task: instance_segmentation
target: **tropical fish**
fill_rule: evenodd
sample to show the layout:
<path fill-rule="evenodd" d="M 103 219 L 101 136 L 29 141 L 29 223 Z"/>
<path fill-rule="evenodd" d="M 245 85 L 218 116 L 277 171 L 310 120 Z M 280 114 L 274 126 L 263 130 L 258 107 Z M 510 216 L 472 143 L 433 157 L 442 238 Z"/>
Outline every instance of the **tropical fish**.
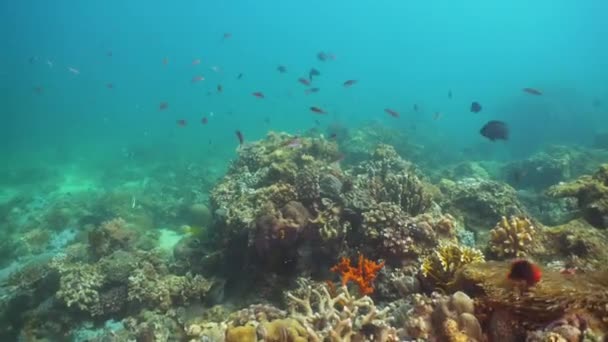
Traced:
<path fill-rule="evenodd" d="M 433 119 L 437 121 L 437 120 L 441 119 L 442 115 L 442 113 L 440 112 L 435 112 L 433 116 Z"/>
<path fill-rule="evenodd" d="M 107 83 L 106 86 L 106 88 L 111 89 L 115 88 L 114 87 L 113 83 Z"/>
<path fill-rule="evenodd" d="M 258 98 L 263 99 L 265 97 L 263 93 L 258 91 L 259 92 L 253 92 L 252 95 Z"/>
<path fill-rule="evenodd" d="M 243 73 L 239 73 L 237 77 L 237 81 L 238 80 L 242 79 L 243 75 Z"/>
<path fill-rule="evenodd" d="M 393 117 L 398 118 L 400 117 L 400 114 L 396 111 L 392 109 L 388 108 L 385 108 L 384 111 L 388 114 Z"/>
<path fill-rule="evenodd" d="M 306 86 L 310 86 L 310 81 L 304 78 L 299 78 L 298 81 L 299 82 L 304 85 Z"/>
<path fill-rule="evenodd" d="M 419 106 L 416 104 L 413 105 L 413 110 L 416 112 L 420 111 L 419 110 Z"/>
<path fill-rule="evenodd" d="M 201 62 L 201 60 L 199 59 L 195 59 L 192 61 L 192 65 L 199 65 Z"/>
<path fill-rule="evenodd" d="M 348 80 L 343 83 L 343 86 L 347 88 L 352 86 L 356 84 L 359 81 L 355 80 Z"/>
<path fill-rule="evenodd" d="M 240 130 L 236 130 L 235 133 L 239 142 L 240 145 L 242 146 L 244 142 L 244 137 L 241 131 Z"/>
<path fill-rule="evenodd" d="M 331 60 L 335 60 L 335 55 L 334 55 L 330 53 L 321 52 L 317 53 L 317 59 L 324 62 L 324 61 Z"/>
<path fill-rule="evenodd" d="M 232 33 L 228 32 L 227 32 L 223 34 L 223 40 L 226 40 L 231 38 L 232 37 Z"/>
<path fill-rule="evenodd" d="M 322 109 L 318 107 L 313 106 L 311 108 L 310 106 L 310 110 L 314 113 L 321 114 L 326 114 L 326 112 Z"/>
<path fill-rule="evenodd" d="M 79 75 L 80 73 L 79 69 L 77 69 L 73 67 L 69 67 L 67 68 L 69 72 L 75 75 Z"/>
<path fill-rule="evenodd" d="M 34 92 L 35 92 L 40 95 L 41 94 L 44 92 L 44 88 L 41 86 L 36 86 L 33 88 Z"/>
<path fill-rule="evenodd" d="M 482 106 L 477 102 L 472 102 L 470 107 L 470 111 L 474 113 L 478 113 L 482 110 Z"/>
<path fill-rule="evenodd" d="M 204 80 L 204 77 L 201 75 L 195 75 L 197 76 L 193 76 L 192 80 L 191 78 L 191 83 L 197 83 Z"/>
<path fill-rule="evenodd" d="M 517 259 L 512 262 L 510 269 L 507 275 L 507 279 L 517 282 L 525 282 L 528 286 L 532 286 L 536 284 L 541 280 L 542 276 L 542 272 L 539 266 L 527 260 L 523 259 Z"/>
<path fill-rule="evenodd" d="M 208 118 L 207 117 L 203 117 L 201 120 L 202 125 L 207 125 L 208 121 Z"/>
<path fill-rule="evenodd" d="M 320 89 L 315 87 L 307 89 L 305 91 L 306 94 L 315 93 L 319 92 Z"/>
<path fill-rule="evenodd" d="M 448 98 L 451 99 L 452 99 L 452 92 L 450 89 L 448 92 Z"/>
<path fill-rule="evenodd" d="M 312 68 L 311 69 L 309 72 L 309 79 L 311 82 L 314 76 L 319 76 L 321 75 L 319 71 L 317 69 L 313 68 Z"/>
<path fill-rule="evenodd" d="M 187 120 L 183 119 L 180 119 L 176 121 L 177 125 L 181 127 L 185 127 L 187 124 Z"/>
<path fill-rule="evenodd" d="M 539 96 L 543 94 L 541 91 L 534 88 L 523 88 L 522 90 L 527 93 L 533 95 Z"/>
<path fill-rule="evenodd" d="M 112 57 L 113 56 L 113 52 L 110 50 L 109 49 L 106 53 L 107 58 L 108 57 Z"/>
<path fill-rule="evenodd" d="M 169 60 L 166 56 L 162 61 L 163 65 L 168 65 L 169 61 Z"/>
<path fill-rule="evenodd" d="M 285 73 L 287 72 L 287 68 L 285 66 L 281 65 L 280 64 L 277 68 L 277 71 L 280 73 Z"/>
<path fill-rule="evenodd" d="M 50 67 L 48 68 L 53 68 L 54 64 L 52 60 L 47 59 L 46 62 L 46 64 Z"/>
<path fill-rule="evenodd" d="M 223 90 L 223 86 L 220 84 L 218 84 L 217 86 L 217 90 L 220 94 Z"/>
<path fill-rule="evenodd" d="M 509 136 L 509 130 L 507 124 L 504 122 L 496 120 L 493 120 L 486 123 L 481 129 L 480 134 L 485 137 L 492 141 L 499 140 L 508 140 Z"/>
<path fill-rule="evenodd" d="M 217 73 L 221 72 L 221 68 L 218 66 L 211 66 L 210 69 L 215 72 Z"/>
<path fill-rule="evenodd" d="M 168 102 L 161 102 L 159 105 L 159 110 L 166 110 L 168 107 Z"/>

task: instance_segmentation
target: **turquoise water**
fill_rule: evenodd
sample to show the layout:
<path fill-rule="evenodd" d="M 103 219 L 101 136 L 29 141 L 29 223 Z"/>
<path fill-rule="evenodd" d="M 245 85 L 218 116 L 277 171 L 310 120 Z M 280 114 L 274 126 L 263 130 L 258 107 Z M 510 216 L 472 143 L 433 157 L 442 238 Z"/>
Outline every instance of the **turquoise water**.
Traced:
<path fill-rule="evenodd" d="M 170 251 L 180 239 L 210 227 L 192 225 L 188 206 L 208 203 L 209 193 L 236 157 L 239 144 L 235 131 L 241 131 L 247 144 L 262 139 L 271 131 L 336 139 L 347 162 L 358 141 L 350 138 L 349 132 L 384 132 L 380 140 L 391 142 L 404 158 L 417 164 L 436 185 L 462 162 L 478 162 L 488 169 L 488 178 L 505 183 L 511 175 L 502 174 L 501 166 L 530 157 L 555 145 L 566 145 L 577 171 L 557 180 L 567 181 L 595 170 L 604 157 L 608 143 L 586 156 L 608 125 L 608 2 L 602 0 L 422 1 L 393 0 L 279 1 L 193 0 L 175 1 L 57 1 L 27 0 L 0 3 L 0 118 L 0 235 L 0 284 L 26 261 L 57 254 L 72 241 L 86 242 L 91 228 L 127 212 L 127 222 L 156 237 L 159 246 Z M 517 193 L 533 213 L 550 217 L 538 202 L 546 187 L 542 165 L 535 169 L 540 176 L 521 186 L 532 192 Z M 489 141 L 479 131 L 490 120 L 504 121 L 511 131 L 508 141 Z M 308 77 L 311 67 L 321 71 L 308 88 L 297 80 Z M 553 210 L 569 218 L 571 202 Z M 34 246 L 44 232 L 50 232 L 46 247 Z M 481 113 L 471 113 L 471 102 L 481 103 Z M 316 57 L 321 51 L 335 57 L 322 61 Z M 522 89 L 533 88 L 543 92 L 539 97 Z M 324 115 L 310 111 L 311 106 L 323 109 Z M 358 81 L 351 88 L 342 85 L 349 80 Z M 399 118 L 387 114 L 386 108 L 399 113 Z M 263 100 L 252 95 L 263 91 Z M 284 65 L 286 74 L 276 69 Z"/>
<path fill-rule="evenodd" d="M 298 132 L 313 127 L 315 118 L 325 125 L 336 120 L 349 127 L 373 120 L 406 131 L 416 124 L 417 130 L 409 133 L 421 141 L 437 141 L 446 148 L 486 143 L 477 131 L 488 119 L 502 119 L 512 126 L 512 141 L 493 147 L 506 153 L 525 154 L 535 146 L 551 141 L 587 142 L 594 131 L 604 124 L 605 110 L 592 107 L 594 98 L 606 102 L 607 56 L 605 15 L 608 5 L 601 1 L 588 1 L 583 4 L 564 1 L 517 1 L 488 3 L 480 1 L 436 1 L 426 4 L 397 1 L 360 2 L 354 1 L 289 3 L 268 1 L 183 1 L 178 4 L 149 1 L 95 3 L 27 1 L 17 3 L 3 3 L 1 28 L 4 44 L 1 55 L 3 112 L 2 139 L 3 155 L 19 159 L 35 154 L 72 153 L 72 159 L 94 150 L 110 156 L 123 147 L 151 144 L 169 154 L 211 154 L 223 151 L 226 156 L 237 145 L 233 132 L 240 128 L 250 141 L 263 136 L 268 129 Z M 304 87 L 296 81 L 313 66 L 323 73 L 313 84 L 321 89 L 317 94 L 304 95 Z M 315 57 L 320 50 L 335 53 L 336 61 L 319 62 Z M 541 88 L 545 95 L 538 98 L 521 93 L 523 87 Z M 479 101 L 484 109 L 479 115 L 468 112 L 470 101 Z M 307 107 L 321 106 L 330 113 L 324 117 L 312 115 Z M 383 108 L 392 108 L 403 114 L 396 120 L 385 114 Z M 349 78 L 360 82 L 348 90 L 340 85 Z M 181 128 L 175 124 L 176 119 L 188 119 L 189 127 Z M 249 94 L 262 90 L 267 98 L 260 101 Z M 200 118 L 213 112 L 206 127 L 200 126 Z M 201 74 L 206 80 L 192 85 L 191 77 Z M 286 65 L 288 73 L 281 75 L 275 70 L 278 65 Z M 169 102 L 167 111 L 158 111 L 160 101 Z M 68 67 L 80 69 L 81 75 L 70 74 Z M 224 92 L 217 95 L 216 84 L 222 84 Z M 436 111 L 442 113 L 441 120 L 432 120 Z M 39 85 L 43 89 L 41 95 L 32 90 Z M 222 40 L 225 32 L 232 33 L 232 38 Z M 415 103 L 421 108 L 417 114 L 412 108 Z M 210 69 L 213 65 L 222 69 L 217 73 Z M 115 89 L 106 89 L 106 83 L 112 83 Z M 190 65 L 199 57 L 201 65 Z"/>

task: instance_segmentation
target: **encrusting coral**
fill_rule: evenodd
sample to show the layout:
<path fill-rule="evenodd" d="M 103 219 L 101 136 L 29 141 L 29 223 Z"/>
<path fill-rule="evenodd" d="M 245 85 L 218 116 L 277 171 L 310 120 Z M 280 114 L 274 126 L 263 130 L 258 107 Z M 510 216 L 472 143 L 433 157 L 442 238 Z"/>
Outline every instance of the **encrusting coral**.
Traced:
<path fill-rule="evenodd" d="M 608 228 L 608 164 L 603 164 L 595 174 L 583 176 L 572 182 L 555 185 L 549 189 L 547 193 L 553 197 L 573 197 L 577 198 L 579 207 L 583 217 L 592 225 L 599 228 Z"/>
<path fill-rule="evenodd" d="M 366 258 L 362 255 L 360 255 L 356 267 L 351 266 L 351 262 L 350 258 L 342 257 L 339 262 L 339 263 L 332 267 L 330 271 L 338 273 L 341 277 L 342 286 L 344 286 L 351 281 L 358 285 L 359 290 L 362 295 L 372 294 L 374 292 L 373 283 L 377 276 L 377 274 L 382 268 L 384 266 L 384 262 L 377 263 Z"/>
<path fill-rule="evenodd" d="M 494 228 L 490 232 L 490 239 L 488 247 L 491 254 L 498 259 L 502 259 L 518 257 L 523 257 L 527 255 L 533 247 L 534 239 L 536 233 L 534 225 L 528 218 L 512 216 L 507 219 L 504 215 Z"/>
<path fill-rule="evenodd" d="M 456 278 L 456 273 L 463 267 L 469 264 L 474 263 L 484 262 L 484 256 L 482 252 L 474 248 L 461 245 L 454 243 L 448 242 L 446 243 L 441 243 L 435 248 L 433 252 L 424 258 L 421 265 L 421 273 L 425 280 L 431 283 L 435 288 L 447 291 L 451 289 Z"/>

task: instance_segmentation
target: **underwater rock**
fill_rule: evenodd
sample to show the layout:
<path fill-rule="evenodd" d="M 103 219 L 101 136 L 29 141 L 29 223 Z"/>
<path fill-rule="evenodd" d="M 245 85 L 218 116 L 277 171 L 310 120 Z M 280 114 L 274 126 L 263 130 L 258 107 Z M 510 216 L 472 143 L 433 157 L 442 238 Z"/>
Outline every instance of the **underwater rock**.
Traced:
<path fill-rule="evenodd" d="M 592 225 L 598 228 L 608 228 L 608 164 L 603 164 L 597 172 L 591 176 L 585 175 L 572 182 L 559 184 L 552 187 L 547 191 L 548 195 L 554 197 L 575 197 L 578 201 L 578 206 L 584 219 Z"/>

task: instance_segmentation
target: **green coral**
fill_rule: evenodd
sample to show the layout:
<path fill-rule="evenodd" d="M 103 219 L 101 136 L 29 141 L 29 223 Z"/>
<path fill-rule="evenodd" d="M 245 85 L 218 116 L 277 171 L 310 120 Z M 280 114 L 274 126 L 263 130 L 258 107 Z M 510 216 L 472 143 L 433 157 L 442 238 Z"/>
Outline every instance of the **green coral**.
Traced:
<path fill-rule="evenodd" d="M 457 272 L 465 266 L 472 263 L 477 263 L 485 261 L 484 255 L 480 250 L 450 242 L 445 243 L 441 243 L 435 248 L 433 252 L 424 258 L 421 265 L 421 273 L 424 278 L 432 283 L 437 288 L 447 291 L 451 290 L 455 280 Z"/>
<path fill-rule="evenodd" d="M 554 197 L 573 197 L 577 199 L 579 207 L 583 217 L 592 225 L 599 228 L 608 228 L 608 164 L 603 164 L 595 174 L 583 176 L 572 182 L 559 184 L 552 187 L 548 190 L 548 195 Z"/>

